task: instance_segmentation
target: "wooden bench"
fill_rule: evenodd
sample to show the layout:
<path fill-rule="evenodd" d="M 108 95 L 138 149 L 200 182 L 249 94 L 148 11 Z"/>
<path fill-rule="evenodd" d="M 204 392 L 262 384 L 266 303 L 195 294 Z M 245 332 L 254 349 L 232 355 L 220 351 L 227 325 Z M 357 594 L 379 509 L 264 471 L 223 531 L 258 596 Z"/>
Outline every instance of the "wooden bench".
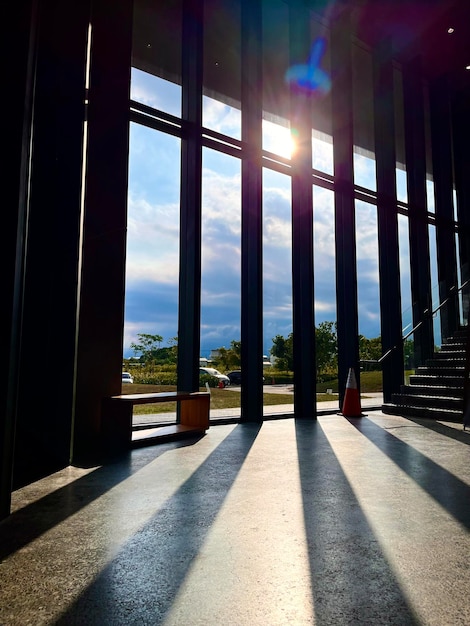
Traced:
<path fill-rule="evenodd" d="M 209 427 L 210 392 L 193 392 L 175 391 L 143 394 L 131 394 L 115 396 L 104 399 L 102 403 L 102 418 L 101 427 L 103 446 L 103 451 L 107 453 L 114 453 L 129 450 L 134 442 L 142 443 L 146 440 L 161 440 L 183 435 L 204 433 Z M 163 402 L 177 402 L 179 413 L 179 423 L 168 426 L 149 429 L 148 431 L 141 431 L 133 437 L 132 430 L 133 407 L 139 404 L 160 403 Z"/>

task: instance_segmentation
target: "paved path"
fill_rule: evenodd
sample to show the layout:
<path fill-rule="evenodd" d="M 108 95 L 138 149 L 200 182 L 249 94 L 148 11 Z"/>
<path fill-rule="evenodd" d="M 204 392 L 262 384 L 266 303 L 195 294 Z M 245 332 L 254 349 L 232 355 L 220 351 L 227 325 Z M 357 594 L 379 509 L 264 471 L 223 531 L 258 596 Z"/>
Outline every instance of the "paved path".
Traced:
<path fill-rule="evenodd" d="M 138 427 L 153 424 L 170 423 L 175 421 L 175 412 L 164 413 L 141 415 L 135 415 L 133 421 L 133 426 Z M 240 418 L 240 407 L 235 408 L 219 409 L 210 410 L 210 420 L 216 422 L 220 420 Z M 383 401 L 383 397 L 382 393 L 370 393 L 361 395 L 361 408 L 380 409 Z M 332 401 L 318 402 L 316 411 L 320 414 L 335 413 L 339 411 L 339 407 L 338 394 L 332 394 Z M 266 417 L 293 413 L 294 407 L 293 403 L 289 404 L 271 405 L 265 407 L 264 414 Z M 280 390 L 279 393 L 288 393 L 285 386 L 279 386 Z"/>

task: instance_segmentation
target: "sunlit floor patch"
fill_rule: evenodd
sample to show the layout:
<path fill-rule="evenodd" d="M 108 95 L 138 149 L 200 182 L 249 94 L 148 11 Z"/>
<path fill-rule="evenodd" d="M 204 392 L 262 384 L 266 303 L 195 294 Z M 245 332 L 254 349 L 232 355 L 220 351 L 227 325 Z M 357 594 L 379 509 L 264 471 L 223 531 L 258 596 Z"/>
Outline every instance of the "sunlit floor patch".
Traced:
<path fill-rule="evenodd" d="M 395 416 L 392 421 L 395 427 L 389 433 L 385 427 L 391 423 L 387 417 L 379 413 L 362 419 L 349 425 L 348 446 L 338 439 L 338 433 L 344 431 L 344 425 L 334 420 L 323 419 L 321 424 L 361 507 L 393 571 L 411 606 L 425 624 L 464 624 L 461 604 L 449 605 L 448 600 L 451 586 L 453 595 L 463 597 L 468 587 L 468 564 L 470 560 L 470 544 L 468 530 L 470 490 L 465 494 L 465 485 L 458 476 L 469 479 L 469 468 L 462 463 L 463 456 L 448 456 L 448 443 L 439 435 L 417 425 L 412 429 L 396 428 L 411 425 L 405 420 Z M 438 479 L 448 482 L 449 496 L 447 507 L 444 493 L 435 490 Z M 454 451 L 458 442 L 450 440 Z M 454 498 L 463 498 L 459 505 Z"/>
<path fill-rule="evenodd" d="M 70 470 L 25 490 L 23 506 L 0 524 L 0 623 L 10 626 L 87 624 L 91 626 L 134 623 L 218 626 L 366 624 L 396 624 L 436 626 L 470 623 L 468 592 L 469 534 L 468 447 L 460 441 L 417 425 L 406 427 L 403 418 L 374 413 L 352 421 L 337 415 L 321 416 L 318 421 L 284 420 L 212 427 L 204 438 L 194 442 L 166 444 L 132 451 L 127 461 L 93 469 L 83 475 Z"/>
<path fill-rule="evenodd" d="M 264 424 L 245 461 L 184 581 L 164 622 L 166 626 L 175 626 L 188 623 L 253 625 L 258 624 L 286 624 L 305 625 L 314 623 L 309 563 L 304 521 L 302 494 L 298 469 L 294 421 L 290 420 L 281 425 L 271 422 Z"/>

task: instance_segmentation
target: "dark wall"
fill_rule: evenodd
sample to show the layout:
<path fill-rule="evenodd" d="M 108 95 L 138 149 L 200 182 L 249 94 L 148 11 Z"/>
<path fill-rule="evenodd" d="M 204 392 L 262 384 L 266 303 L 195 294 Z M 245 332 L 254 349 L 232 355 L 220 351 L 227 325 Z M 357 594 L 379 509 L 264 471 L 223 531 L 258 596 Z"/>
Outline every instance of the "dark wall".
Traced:
<path fill-rule="evenodd" d="M 35 20 L 36 34 L 34 50 L 34 105 L 31 131 L 32 143 L 24 263 L 23 302 L 21 321 L 14 483 L 15 487 L 53 469 L 69 464 L 74 384 L 74 361 L 78 274 L 81 197 L 81 172 L 85 102 L 85 66 L 89 8 L 87 3 L 77 0 L 66 5 L 59 2 L 40 2 Z"/>

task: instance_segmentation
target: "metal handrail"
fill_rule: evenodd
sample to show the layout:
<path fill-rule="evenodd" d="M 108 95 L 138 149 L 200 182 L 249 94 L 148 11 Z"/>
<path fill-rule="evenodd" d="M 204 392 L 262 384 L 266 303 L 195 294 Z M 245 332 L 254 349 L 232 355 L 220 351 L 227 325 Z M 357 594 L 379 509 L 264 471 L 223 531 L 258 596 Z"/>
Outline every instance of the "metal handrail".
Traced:
<path fill-rule="evenodd" d="M 466 286 L 470 284 L 470 279 L 467 279 L 460 287 L 454 286 L 449 289 L 449 294 L 438 307 L 431 311 L 430 313 L 428 308 L 423 313 L 423 317 L 407 334 L 402 337 L 402 344 L 423 324 L 426 319 L 433 316 L 453 298 L 463 290 Z M 393 352 L 399 347 L 396 344 L 377 360 L 360 360 L 359 363 L 367 363 L 380 364 Z M 469 376 L 470 374 L 470 355 L 469 357 Z M 469 397 L 470 395 L 470 382 L 469 384 Z M 470 323 L 468 319 L 466 323 Z"/>
<path fill-rule="evenodd" d="M 463 402 L 463 430 L 465 430 L 467 426 L 470 426 L 470 332 L 467 333 L 466 349 L 464 377 Z M 470 309 L 467 314 L 467 329 L 470 322 Z"/>

